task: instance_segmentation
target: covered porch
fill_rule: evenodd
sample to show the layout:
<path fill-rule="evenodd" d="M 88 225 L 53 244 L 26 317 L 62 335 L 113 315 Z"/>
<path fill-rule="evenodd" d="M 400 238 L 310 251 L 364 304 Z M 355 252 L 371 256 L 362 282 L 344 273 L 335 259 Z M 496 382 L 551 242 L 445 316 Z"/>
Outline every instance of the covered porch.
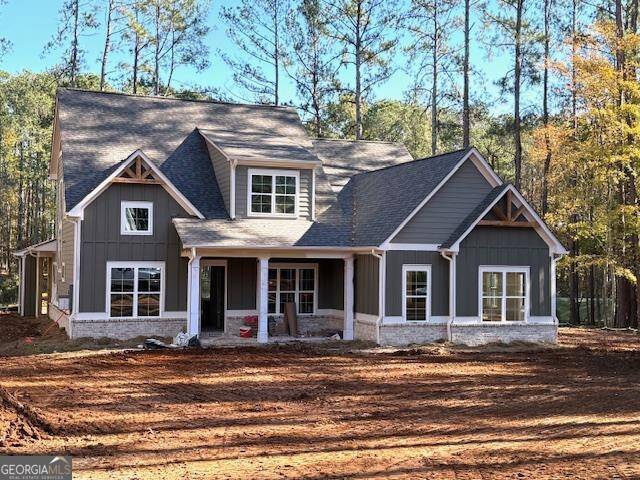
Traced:
<path fill-rule="evenodd" d="M 354 335 L 354 257 L 352 252 L 324 249 L 243 250 L 200 248 L 191 248 L 182 253 L 188 257 L 188 280 L 187 331 L 210 343 L 239 344 L 255 342 L 262 343 L 284 341 L 294 339 L 308 340 L 330 337 L 338 333 L 341 339 L 352 340 Z M 251 336 L 245 339 L 240 336 L 240 330 L 250 329 Z M 294 310 L 297 322 L 292 326 L 290 319 Z"/>
<path fill-rule="evenodd" d="M 57 249 L 57 240 L 51 239 L 28 247 L 13 254 L 19 259 L 19 291 L 18 295 L 19 303 L 19 315 L 24 316 L 47 316 L 53 293 L 53 270 Z"/>

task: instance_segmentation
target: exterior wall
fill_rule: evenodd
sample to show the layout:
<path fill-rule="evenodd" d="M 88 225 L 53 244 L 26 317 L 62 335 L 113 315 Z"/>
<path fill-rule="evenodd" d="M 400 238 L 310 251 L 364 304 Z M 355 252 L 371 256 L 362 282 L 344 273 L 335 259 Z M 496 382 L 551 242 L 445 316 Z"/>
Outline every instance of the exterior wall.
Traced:
<path fill-rule="evenodd" d="M 82 338 L 86 337 L 97 338 L 105 337 L 123 340 L 142 336 L 147 337 L 173 337 L 182 331 L 186 331 L 187 323 L 186 319 L 177 319 L 159 318 L 153 319 L 134 318 L 130 319 L 118 319 L 72 320 L 71 334 L 71 338 Z"/>
<path fill-rule="evenodd" d="M 58 162 L 57 181 L 57 198 L 56 219 L 58 247 L 56 261 L 56 265 L 53 278 L 56 285 L 57 298 L 52 299 L 56 304 L 60 297 L 67 297 L 71 296 L 70 287 L 73 283 L 74 271 L 74 223 L 64 219 L 65 210 L 63 168 L 63 158 L 61 157 Z"/>
<path fill-rule="evenodd" d="M 426 264 L 431 265 L 431 293 L 432 299 L 431 316 L 449 316 L 449 262 L 441 257 L 440 252 L 422 251 L 386 251 L 386 283 L 385 287 L 386 295 L 385 304 L 386 316 L 394 316 L 399 317 L 403 315 L 402 308 L 402 266 L 406 264 Z"/>
<path fill-rule="evenodd" d="M 395 243 L 410 243 L 439 244 L 445 241 L 455 229 L 490 191 L 492 187 L 479 171 L 469 158 L 449 180 L 430 200 L 405 226 L 391 241 Z"/>
<path fill-rule="evenodd" d="M 462 243 L 457 258 L 457 294 L 456 317 L 478 317 L 478 267 L 482 265 L 511 266 L 530 266 L 530 316 L 551 316 L 550 267 L 551 260 L 548 246 L 540 237 L 534 229 L 519 228 L 476 227 Z"/>
<path fill-rule="evenodd" d="M 362 316 L 356 315 L 356 318 L 354 320 L 354 339 L 362 341 L 376 342 L 376 344 L 378 340 L 377 331 L 377 319 L 373 318 L 366 318 Z"/>
<path fill-rule="evenodd" d="M 112 184 L 85 209 L 81 230 L 80 277 L 81 281 L 79 312 L 106 312 L 106 261 L 165 261 L 165 312 L 186 311 L 187 291 L 187 259 L 180 256 L 181 249 L 179 238 L 171 221 L 172 217 L 184 217 L 189 216 L 176 201 L 159 185 L 121 184 Z M 153 201 L 153 235 L 120 235 L 120 215 L 121 201 Z"/>
<path fill-rule="evenodd" d="M 319 283 L 318 300 L 318 309 L 324 309 L 343 310 L 344 286 L 344 261 L 341 259 L 322 259 L 317 261 L 319 265 L 318 278 Z"/>
<path fill-rule="evenodd" d="M 256 304 L 257 290 L 257 258 L 227 258 L 227 310 L 253 310 L 257 308 Z"/>
<path fill-rule="evenodd" d="M 355 312 L 371 315 L 378 315 L 379 307 L 379 259 L 371 255 L 356 255 L 355 260 L 354 283 L 355 281 L 354 296 L 354 304 Z"/>
<path fill-rule="evenodd" d="M 281 170 L 298 171 L 300 175 L 300 191 L 298 196 L 299 208 L 299 218 L 311 220 L 312 184 L 312 169 L 297 170 L 278 167 L 273 167 L 273 169 Z M 246 218 L 248 214 L 247 202 L 248 172 L 248 168 L 257 168 L 270 169 L 271 167 L 258 166 L 254 167 L 250 167 L 243 165 L 236 166 L 236 218 Z"/>
<path fill-rule="evenodd" d="M 35 304 L 36 300 L 36 258 L 27 254 L 26 256 L 24 276 L 24 286 L 25 290 L 24 295 L 23 316 L 34 316 L 36 313 L 36 308 Z"/>
<path fill-rule="evenodd" d="M 207 141 L 206 143 L 213 166 L 215 175 L 227 212 L 230 212 L 230 167 L 229 163 L 222 153 L 214 147 Z"/>

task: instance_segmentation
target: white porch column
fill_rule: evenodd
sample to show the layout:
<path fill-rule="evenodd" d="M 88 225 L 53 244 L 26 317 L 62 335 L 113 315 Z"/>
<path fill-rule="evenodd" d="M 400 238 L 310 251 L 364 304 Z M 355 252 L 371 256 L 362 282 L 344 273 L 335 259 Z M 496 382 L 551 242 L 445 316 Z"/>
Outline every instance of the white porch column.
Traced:
<path fill-rule="evenodd" d="M 190 335 L 200 335 L 200 264 L 201 256 L 197 255 L 189 261 L 189 287 L 189 296 L 188 327 L 187 333 Z"/>
<path fill-rule="evenodd" d="M 266 343 L 268 340 L 268 275 L 269 257 L 259 257 L 258 276 L 258 289 L 259 293 L 258 297 L 259 303 L 258 307 L 259 311 L 257 339 L 259 343 Z"/>
<path fill-rule="evenodd" d="M 344 316 L 343 339 L 346 340 L 354 340 L 354 281 L 353 283 L 354 275 L 354 260 L 352 256 L 344 259 Z"/>

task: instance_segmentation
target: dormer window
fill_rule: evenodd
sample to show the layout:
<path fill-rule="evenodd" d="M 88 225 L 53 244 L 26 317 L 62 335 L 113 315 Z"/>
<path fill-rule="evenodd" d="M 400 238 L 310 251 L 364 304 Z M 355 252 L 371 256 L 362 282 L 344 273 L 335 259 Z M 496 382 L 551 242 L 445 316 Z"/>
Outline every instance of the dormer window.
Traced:
<path fill-rule="evenodd" d="M 249 215 L 254 216 L 267 216 L 296 217 L 298 210 L 299 171 L 251 169 L 248 173 L 248 193 Z"/>
<path fill-rule="evenodd" d="M 153 235 L 153 202 L 123 201 L 121 204 L 121 235 Z"/>

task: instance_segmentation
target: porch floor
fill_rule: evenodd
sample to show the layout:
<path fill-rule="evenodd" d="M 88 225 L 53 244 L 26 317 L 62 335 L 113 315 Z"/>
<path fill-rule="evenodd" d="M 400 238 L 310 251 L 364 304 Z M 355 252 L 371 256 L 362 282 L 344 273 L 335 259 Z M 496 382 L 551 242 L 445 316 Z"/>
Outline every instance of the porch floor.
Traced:
<path fill-rule="evenodd" d="M 256 345 L 265 345 L 259 343 L 255 337 L 249 338 L 243 338 L 236 335 L 221 334 L 217 335 L 202 335 L 200 338 L 201 347 L 239 346 Z M 313 336 L 309 337 L 291 336 L 279 335 L 281 336 L 270 336 L 267 343 L 272 344 L 281 344 L 297 342 L 314 343 L 325 342 L 333 339 L 329 337 L 323 336 Z"/>

